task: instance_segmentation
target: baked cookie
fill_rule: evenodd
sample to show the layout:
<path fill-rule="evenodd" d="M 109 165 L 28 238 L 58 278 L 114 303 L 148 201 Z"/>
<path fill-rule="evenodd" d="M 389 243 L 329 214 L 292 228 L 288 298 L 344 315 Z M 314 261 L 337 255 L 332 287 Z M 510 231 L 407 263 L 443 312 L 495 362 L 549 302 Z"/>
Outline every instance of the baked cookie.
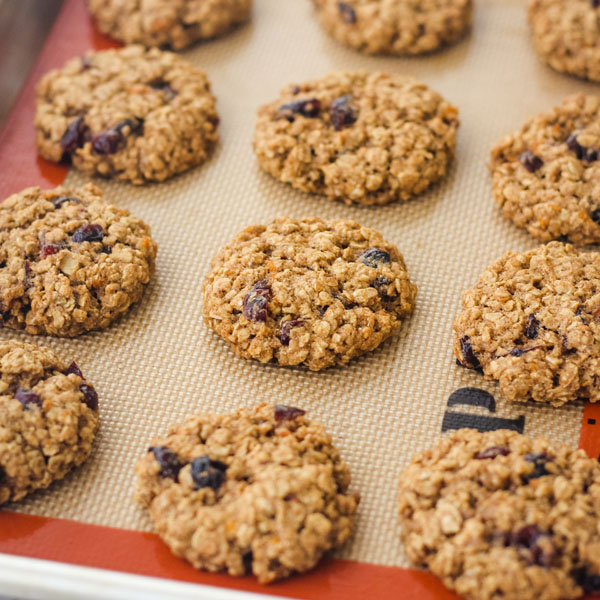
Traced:
<path fill-rule="evenodd" d="M 484 271 L 477 284 L 463 295 L 463 308 L 454 323 L 454 352 L 461 366 L 482 370 L 487 379 L 496 379 L 505 398 L 517 402 L 533 400 L 558 406 L 570 401 L 585 399 L 593 402 L 600 401 L 600 253 L 584 253 L 567 244 L 552 242 L 523 254 L 510 252 Z"/>
<path fill-rule="evenodd" d="M 156 49 L 146 50 L 140 46 L 130 46 L 119 50 L 112 49 L 98 52 L 89 52 L 82 58 L 73 58 L 63 68 L 48 72 L 38 84 L 35 123 L 37 148 L 42 157 L 54 161 L 71 162 L 75 167 L 87 173 L 129 181 L 135 184 L 163 180 L 204 162 L 218 138 L 216 102 L 205 74 L 175 54 Z"/>
<path fill-rule="evenodd" d="M 472 22 L 472 0 L 347 0 L 343 2 L 336 0 L 313 0 L 323 27 L 330 35 L 347 45 L 370 54 L 414 55 L 429 52 L 456 41 L 461 38 Z"/>
<path fill-rule="evenodd" d="M 579 598 L 585 593 L 596 595 L 600 592 L 600 535 L 598 527 L 600 516 L 600 465 L 581 450 L 573 450 L 561 443 L 550 443 L 542 438 L 531 439 L 512 431 L 502 430 L 484 433 L 463 429 L 448 436 L 432 448 L 416 455 L 401 477 L 399 509 L 403 543 L 409 558 L 419 565 L 426 566 L 450 588 L 467 600 L 562 600 Z"/>
<path fill-rule="evenodd" d="M 323 221 L 317 218 L 299 220 L 279 218 L 267 226 L 255 225 L 245 229 L 213 259 L 212 267 L 203 284 L 203 313 L 206 324 L 229 342 L 238 355 L 264 362 L 275 361 L 281 365 L 305 365 L 314 372 L 336 364 L 345 364 L 354 357 L 374 349 L 400 328 L 403 319 L 412 311 L 417 287 L 410 282 L 402 255 L 377 232 L 351 221 Z"/>
<path fill-rule="evenodd" d="M 150 228 L 142 221 L 125 210 L 106 203 L 99 188 L 90 183 L 79 189 L 57 188 L 48 192 L 34 186 L 11 196 L 0 204 L 0 322 L 6 327 L 25 330 L 29 333 L 73 337 L 90 330 L 105 328 L 140 298 L 154 271 L 157 246 L 150 236 Z"/>
<path fill-rule="evenodd" d="M 585 96 L 580 94 L 568 98 L 559 106 L 528 121 L 520 131 L 504 137 L 492 151 L 490 167 L 492 173 L 495 202 L 502 208 L 505 216 L 537 238 L 544 241 L 555 239 L 567 240 L 577 244 L 600 243 L 600 106 L 600 96 Z"/>
<path fill-rule="evenodd" d="M 446 174 L 455 152 L 456 132 L 459 123 L 457 109 L 424 84 L 409 78 L 378 73 L 335 73 L 301 85 L 289 85 L 283 89 L 278 100 L 260 108 L 254 138 L 254 148 L 260 167 L 276 178 L 302 191 L 325 195 L 330 198 L 367 205 L 384 204 L 399 199 L 407 199 L 423 191 Z"/>
<path fill-rule="evenodd" d="M 262 584 L 313 568 L 326 551 L 342 545 L 351 535 L 359 499 L 358 495 L 349 493 L 350 473 L 322 425 L 304 418 L 304 410 L 280 405 L 274 406 L 261 405 L 224 415 L 200 414 L 189 418 L 181 425 L 172 427 L 167 436 L 154 440 L 145 457 L 136 464 L 138 478 L 136 500 L 148 509 L 159 534 L 175 554 L 186 559 L 198 568 L 214 571 L 226 570 L 232 575 L 254 574 Z"/>
<path fill-rule="evenodd" d="M 600 3 L 596 0 L 532 0 L 529 5 L 528 18 L 531 28 L 535 47 L 540 56 L 552 67 L 558 71 L 600 82 Z"/>
<path fill-rule="evenodd" d="M 146 46 L 170 47 L 176 50 L 182 49 L 199 40 L 212 38 L 224 33 L 236 25 L 248 21 L 253 0 L 88 0 L 88 6 L 95 19 L 100 31 L 127 44 L 140 43 Z"/>
<path fill-rule="evenodd" d="M 34 490 L 47 487 L 55 480 L 61 479 L 75 466 L 79 466 L 89 455 L 98 425 L 98 396 L 92 385 L 86 381 L 75 362 L 68 365 L 60 360 L 51 349 L 13 341 L 0 341 L 0 504 L 21 499 Z"/>

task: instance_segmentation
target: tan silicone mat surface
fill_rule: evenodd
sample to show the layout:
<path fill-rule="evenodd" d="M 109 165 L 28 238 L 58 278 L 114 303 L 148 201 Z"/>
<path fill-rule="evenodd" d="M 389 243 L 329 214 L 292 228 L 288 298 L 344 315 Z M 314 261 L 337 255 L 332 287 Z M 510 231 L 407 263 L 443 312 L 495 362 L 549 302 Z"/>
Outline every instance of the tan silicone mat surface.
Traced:
<path fill-rule="evenodd" d="M 583 404 L 558 409 L 533 405 L 512 407 L 500 399 L 496 385 L 485 383 L 482 376 L 456 367 L 451 352 L 451 324 L 460 304 L 461 291 L 474 283 L 483 268 L 507 251 L 534 248 L 534 240 L 505 220 L 493 202 L 486 164 L 491 146 L 504 134 L 520 127 L 525 119 L 552 106 L 573 91 L 594 91 L 594 86 L 553 72 L 537 59 L 529 39 L 523 0 L 476 0 L 475 24 L 470 35 L 457 45 L 430 56 L 410 59 L 365 57 L 336 43 L 321 31 L 309 0 L 255 0 L 253 22 L 232 34 L 183 53 L 192 62 L 207 71 L 219 102 L 221 142 L 209 164 L 170 181 L 142 188 L 100 181 L 111 201 L 123 205 L 148 222 L 159 245 L 157 274 L 141 303 L 110 329 L 70 340 L 37 337 L 34 341 L 52 346 L 65 360 L 75 359 L 99 391 L 101 402 L 101 432 L 93 454 L 84 466 L 63 481 L 7 509 L 119 527 L 146 530 L 152 525 L 130 499 L 134 482 L 133 465 L 155 435 L 194 411 L 226 411 L 261 401 L 296 405 L 326 423 L 352 470 L 353 488 L 362 494 L 356 537 L 338 556 L 387 565 L 407 565 L 397 538 L 395 505 L 398 476 L 412 454 L 439 439 L 448 396 L 459 387 L 476 386 L 492 392 L 498 401 L 496 416 L 513 418 L 524 414 L 526 434 L 544 434 L 575 446 L 578 440 Z M 353 219 L 380 231 L 404 253 L 411 277 L 419 287 L 416 310 L 400 332 L 378 350 L 344 367 L 317 373 L 250 362 L 237 357 L 224 342 L 204 326 L 201 316 L 201 282 L 212 256 L 243 227 L 282 215 Z M 302 194 L 258 171 L 250 144 L 258 105 L 274 98 L 283 84 L 311 79 L 337 69 L 370 69 L 417 76 L 459 107 L 461 121 L 457 158 L 449 177 L 421 198 L 380 208 L 357 208 Z M 83 184 L 87 178 L 72 171 L 66 180 L 69 185 Z M 3 330 L 1 336 L 33 340 L 27 336 Z M 486 414 L 485 409 L 460 407 L 460 411 Z"/>

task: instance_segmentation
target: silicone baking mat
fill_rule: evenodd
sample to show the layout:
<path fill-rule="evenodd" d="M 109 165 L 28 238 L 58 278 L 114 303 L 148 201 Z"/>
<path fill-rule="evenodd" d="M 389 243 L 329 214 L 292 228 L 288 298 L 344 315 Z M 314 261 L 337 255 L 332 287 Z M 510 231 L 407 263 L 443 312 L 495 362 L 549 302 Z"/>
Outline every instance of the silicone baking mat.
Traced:
<path fill-rule="evenodd" d="M 559 408 L 504 403 L 495 384 L 456 366 L 451 353 L 451 324 L 460 306 L 461 292 L 475 282 L 482 269 L 508 250 L 527 250 L 537 243 L 505 220 L 493 203 L 486 163 L 491 146 L 504 134 L 520 127 L 525 119 L 560 102 L 566 95 L 579 91 L 594 92 L 595 86 L 553 72 L 537 59 L 529 40 L 523 0 L 478 0 L 472 32 L 460 43 L 430 56 L 411 59 L 361 56 L 322 33 L 309 0 L 256 0 L 252 22 L 225 37 L 195 47 L 182 55 L 207 72 L 218 100 L 221 141 L 208 164 L 165 183 L 140 187 L 98 180 L 110 201 L 124 206 L 150 224 L 159 247 L 156 276 L 139 305 L 111 328 L 72 340 L 30 336 L 2 329 L 0 336 L 48 344 L 66 360 L 75 359 L 100 394 L 101 431 L 90 460 L 63 480 L 0 512 L 0 552 L 295 597 L 324 598 L 395 597 L 400 588 L 405 598 L 453 598 L 433 577 L 410 568 L 400 546 L 396 521 L 396 498 L 399 475 L 413 453 L 435 442 L 447 430 L 463 426 L 513 428 L 531 435 L 544 434 L 597 455 L 599 447 L 593 424 L 600 412 L 581 403 Z M 132 502 L 133 465 L 152 437 L 196 411 L 227 411 L 262 401 L 299 406 L 326 424 L 351 469 L 354 489 L 362 494 L 355 537 L 331 560 L 307 575 L 264 588 L 247 579 L 199 573 L 171 555 L 154 534 L 147 516 Z M 212 256 L 243 227 L 282 215 L 353 219 L 378 230 L 401 249 L 418 292 L 416 309 L 399 334 L 376 351 L 345 366 L 314 374 L 301 368 L 282 368 L 241 359 L 201 322 L 201 283 Z M 457 159 L 447 179 L 416 200 L 375 208 L 350 207 L 298 192 L 259 171 L 250 148 L 257 106 L 274 98 L 285 83 L 305 81 L 338 69 L 362 69 L 412 75 L 432 86 L 460 109 Z M 2 197 L 29 185 L 83 184 L 88 178 L 36 158 L 33 142 L 33 86 L 43 72 L 88 49 L 115 45 L 95 32 L 82 0 L 67 0 L 45 48 L 0 138 L 0 192 Z"/>

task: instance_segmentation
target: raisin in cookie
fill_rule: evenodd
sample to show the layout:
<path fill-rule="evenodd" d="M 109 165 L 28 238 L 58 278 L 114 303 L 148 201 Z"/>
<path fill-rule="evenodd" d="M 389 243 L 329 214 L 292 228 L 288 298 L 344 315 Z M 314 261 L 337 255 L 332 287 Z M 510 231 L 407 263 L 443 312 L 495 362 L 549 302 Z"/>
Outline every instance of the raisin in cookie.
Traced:
<path fill-rule="evenodd" d="M 434 182 L 444 177 L 454 156 L 458 123 L 457 110 L 426 85 L 409 78 L 378 73 L 335 73 L 301 85 L 290 85 L 283 89 L 279 99 L 260 108 L 254 138 L 254 148 L 260 167 L 276 178 L 302 191 L 325 195 L 330 198 L 367 205 L 384 204 L 399 199 L 407 199 L 422 192 Z"/>
<path fill-rule="evenodd" d="M 389 54 L 412 55 L 430 52 L 460 39 L 472 23 L 472 0 L 347 0 L 343 2 L 336 0 L 313 0 L 323 28 L 336 39 L 349 46 L 370 54 Z"/>
<path fill-rule="evenodd" d="M 305 419 L 303 410 L 280 405 L 274 407 L 262 404 L 252 409 L 242 409 L 226 415 L 202 414 L 191 417 L 183 424 L 172 428 L 167 436 L 154 440 L 146 455 L 136 466 L 139 478 L 136 493 L 138 502 L 147 507 L 159 534 L 175 554 L 189 560 L 195 567 L 214 571 L 226 570 L 232 575 L 254 574 L 262 584 L 313 568 L 325 552 L 343 544 L 352 534 L 359 496 L 349 493 L 350 473 L 322 425 Z"/>
<path fill-rule="evenodd" d="M 34 490 L 47 487 L 55 480 L 63 478 L 72 467 L 80 465 L 89 455 L 98 425 L 98 397 L 92 385 L 87 382 L 75 362 L 68 365 L 62 362 L 50 349 L 13 341 L 0 342 L 0 504 L 10 501 L 19 500 Z"/>
<path fill-rule="evenodd" d="M 562 239 L 578 244 L 600 243 L 600 96 L 585 96 L 580 94 L 568 98 L 559 106 L 530 120 L 520 131 L 507 136 L 493 149 L 490 166 L 495 200 L 508 218 L 540 240 Z"/>
<path fill-rule="evenodd" d="M 146 46 L 170 47 L 179 50 L 199 40 L 208 39 L 223 34 L 234 26 L 249 20 L 253 0 L 88 0 L 89 9 L 94 16 L 99 29 L 104 33 L 127 44 L 140 43 Z"/>
<path fill-rule="evenodd" d="M 600 400 L 600 253 L 584 253 L 567 244 L 552 242 L 523 254 L 509 253 L 483 272 L 476 286 L 463 294 L 463 309 L 454 323 L 455 338 L 454 351 L 460 365 L 473 369 L 482 369 L 487 379 L 497 379 L 502 393 L 508 400 L 522 402 L 532 399 L 557 406 L 581 398 L 594 402 Z"/>
<path fill-rule="evenodd" d="M 35 123 L 37 149 L 43 157 L 53 161 L 71 161 L 75 167 L 87 173 L 130 181 L 135 184 L 163 180 L 204 162 L 217 140 L 217 123 L 216 102 L 205 74 L 175 54 L 154 49 L 146 50 L 139 45 L 121 49 L 87 53 L 83 58 L 73 58 L 61 69 L 50 71 L 38 84 Z"/>
<path fill-rule="evenodd" d="M 154 271 L 157 246 L 150 236 L 150 228 L 126 210 L 111 205 L 102 200 L 102 191 L 91 183 L 79 189 L 56 188 L 47 192 L 35 187 L 13 195 L 0 204 L 0 320 L 5 327 L 25 330 L 29 333 L 73 337 L 90 330 L 105 328 L 140 298 Z"/>
<path fill-rule="evenodd" d="M 315 371 L 337 364 L 345 364 L 354 357 L 374 349 L 400 328 L 403 319 L 412 311 L 417 290 L 409 278 L 402 255 L 377 232 L 351 221 L 325 221 L 315 218 L 299 220 L 280 218 L 267 226 L 257 225 L 246 228 L 213 259 L 211 271 L 203 282 L 205 323 L 229 342 L 238 355 L 263 362 L 274 361 L 282 365 L 304 365 Z"/>
<path fill-rule="evenodd" d="M 596 0 L 532 0 L 529 6 L 528 17 L 532 32 L 535 47 L 540 56 L 552 67 L 558 71 L 595 81 L 600 81 L 600 2 Z"/>
<path fill-rule="evenodd" d="M 405 550 L 413 562 L 427 567 L 449 587 L 467 600 L 562 600 L 579 598 L 585 593 L 600 593 L 600 536 L 598 525 L 600 518 L 600 465 L 581 450 L 573 450 L 560 443 L 550 443 L 542 438 L 531 439 L 512 431 L 502 430 L 484 433 L 462 429 L 445 438 L 431 449 L 417 454 L 401 477 L 399 513 Z"/>

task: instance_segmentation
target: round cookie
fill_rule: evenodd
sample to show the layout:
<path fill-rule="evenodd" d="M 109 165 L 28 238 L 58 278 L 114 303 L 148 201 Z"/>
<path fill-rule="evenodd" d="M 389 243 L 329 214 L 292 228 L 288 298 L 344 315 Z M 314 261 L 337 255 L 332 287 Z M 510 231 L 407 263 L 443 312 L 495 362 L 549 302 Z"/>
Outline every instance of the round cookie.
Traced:
<path fill-rule="evenodd" d="M 596 0 L 532 0 L 529 6 L 528 19 L 532 31 L 535 48 L 544 61 L 558 71 L 595 81 L 600 81 L 600 3 Z"/>
<path fill-rule="evenodd" d="M 262 584 L 313 568 L 325 552 L 342 545 L 352 534 L 359 496 L 348 492 L 350 473 L 322 425 L 305 419 L 303 410 L 280 405 L 274 406 L 261 405 L 224 415 L 199 414 L 172 428 L 167 436 L 154 440 L 145 457 L 136 464 L 138 478 L 136 500 L 148 509 L 159 534 L 175 554 L 186 559 L 196 567 L 213 571 L 225 570 L 232 575 L 254 574 Z"/>
<path fill-rule="evenodd" d="M 410 560 L 419 565 L 426 566 L 450 588 L 467 600 L 562 600 L 579 598 L 585 593 L 596 595 L 600 590 L 600 535 L 598 527 L 600 516 L 600 465 L 581 450 L 573 450 L 561 443 L 550 443 L 542 438 L 532 439 L 508 430 L 483 433 L 463 428 L 445 438 L 432 448 L 416 455 L 401 477 L 399 510 L 404 546 Z"/>
<path fill-rule="evenodd" d="M 472 0 L 347 0 L 343 2 L 336 0 L 313 0 L 321 23 L 325 31 L 342 43 L 369 54 L 383 54 L 412 55 L 430 52 L 460 39 L 471 24 L 473 5 Z"/>
<path fill-rule="evenodd" d="M 229 342 L 238 355 L 264 362 L 274 361 L 282 365 L 305 365 L 314 372 L 336 364 L 345 364 L 354 357 L 374 349 L 401 327 L 402 320 L 413 310 L 417 287 L 410 282 L 402 255 L 377 232 L 351 221 L 323 221 L 317 218 L 298 220 L 285 217 L 277 219 L 267 226 L 255 225 L 245 229 L 213 259 L 212 267 L 203 284 L 203 313 L 206 324 Z"/>
<path fill-rule="evenodd" d="M 91 183 L 77 189 L 57 188 L 46 192 L 35 186 L 13 195 L 0 204 L 0 320 L 5 327 L 25 330 L 29 333 L 72 337 L 94 329 L 104 329 L 140 298 L 154 271 L 157 246 L 150 236 L 150 227 L 126 210 L 108 204 L 102 198 L 102 191 Z"/>
<path fill-rule="evenodd" d="M 216 103 L 205 74 L 175 54 L 155 49 L 147 50 L 140 46 L 130 46 L 122 49 L 87 53 L 84 57 L 71 59 L 63 68 L 48 72 L 38 83 L 35 122 L 37 148 L 41 156 L 52 161 L 72 162 L 75 167 L 89 174 L 130 181 L 135 184 L 163 180 L 205 162 L 218 137 Z"/>
<path fill-rule="evenodd" d="M 558 406 L 581 398 L 593 402 L 600 401 L 600 253 L 584 253 L 567 244 L 552 242 L 523 254 L 509 253 L 484 271 L 477 284 L 463 295 L 463 309 L 454 322 L 454 352 L 461 366 L 484 371 L 486 379 L 498 380 L 503 397 L 511 401 L 522 402 L 533 400 Z"/>
<path fill-rule="evenodd" d="M 254 137 L 254 148 L 260 167 L 276 178 L 302 191 L 325 195 L 330 198 L 367 205 L 379 205 L 400 199 L 407 199 L 422 192 L 434 182 L 444 177 L 455 154 L 456 132 L 459 123 L 457 109 L 424 84 L 409 78 L 378 73 L 359 73 L 332 73 L 320 79 L 299 85 L 290 85 L 283 89 L 278 100 L 260 108 Z"/>
<path fill-rule="evenodd" d="M 182 49 L 197 41 L 215 37 L 248 20 L 250 16 L 252 0 L 88 0 L 89 9 L 94 16 L 99 29 L 104 33 L 127 44 L 140 43 L 146 46 L 170 47 L 176 50 Z"/>
<path fill-rule="evenodd" d="M 81 464 L 89 455 L 98 425 L 98 396 L 92 385 L 86 381 L 76 363 L 65 364 L 50 349 L 13 341 L 0 341 L 0 503 L 19 500 L 36 489 L 46 488 L 54 481 L 63 478 L 72 468 Z"/>
<path fill-rule="evenodd" d="M 494 201 L 502 208 L 504 215 L 542 241 L 559 239 L 577 244 L 600 243 L 600 188 L 598 183 L 600 170 L 600 96 L 585 96 L 580 94 L 568 98 L 559 106 L 528 121 L 520 131 L 504 137 L 492 151 L 490 166 L 493 178 Z"/>

